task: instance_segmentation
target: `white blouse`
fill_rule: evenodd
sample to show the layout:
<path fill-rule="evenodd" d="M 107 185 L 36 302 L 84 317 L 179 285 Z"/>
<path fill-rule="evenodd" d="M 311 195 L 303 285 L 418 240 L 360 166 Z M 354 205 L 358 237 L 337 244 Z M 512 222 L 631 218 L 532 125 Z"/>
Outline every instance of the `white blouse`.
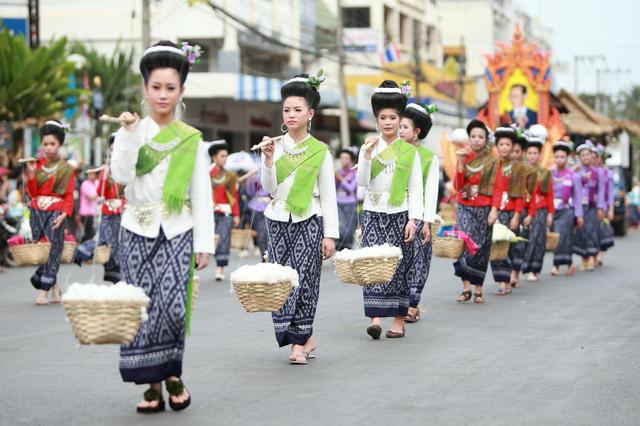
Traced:
<path fill-rule="evenodd" d="M 197 151 L 195 163 L 188 192 L 191 207 L 184 206 L 182 213 L 166 212 L 162 199 L 164 183 L 167 175 L 169 163 L 172 155 L 168 155 L 150 172 L 141 176 L 136 176 L 136 166 L 139 148 L 159 132 L 160 128 L 149 116 L 141 120 L 135 132 L 120 128 L 116 134 L 111 159 L 111 171 L 114 181 L 125 186 L 126 205 L 122 217 L 121 226 L 130 231 L 148 238 L 157 238 L 161 226 L 168 240 L 193 228 L 193 249 L 195 253 L 214 253 L 214 223 L 212 195 L 208 170 L 210 163 L 206 145 L 200 140 Z"/>
<path fill-rule="evenodd" d="M 439 158 L 437 154 L 434 154 L 430 167 L 427 178 L 424 193 L 424 213 L 423 220 L 424 222 L 433 223 L 435 222 L 436 213 L 438 201 L 438 196 L 440 173 Z"/>
<path fill-rule="evenodd" d="M 266 167 L 264 154 L 262 158 L 262 164 L 261 183 L 264 190 L 270 193 L 273 198 L 266 208 L 265 215 L 269 219 L 282 222 L 288 222 L 290 218 L 293 223 L 301 222 L 315 215 L 322 217 L 324 230 L 324 237 L 338 239 L 339 235 L 337 203 L 333 160 L 331 154 L 327 152 L 319 171 L 317 179 L 314 185 L 313 193 L 309 208 L 303 216 L 294 215 L 287 209 L 286 201 L 293 185 L 294 179 L 298 169 L 294 170 L 285 180 L 278 184 L 275 163 L 284 153 L 286 149 L 290 153 L 296 153 L 296 144 L 289 135 L 285 134 L 281 142 L 276 142 L 273 157 L 273 167 Z"/>
<path fill-rule="evenodd" d="M 365 187 L 365 193 L 363 209 L 365 210 L 383 213 L 392 214 L 408 211 L 408 215 L 410 219 L 423 220 L 424 208 L 424 191 L 422 181 L 422 175 L 420 159 L 418 153 L 416 152 L 409 178 L 407 195 L 401 205 L 397 206 L 393 206 L 388 203 L 391 189 L 394 166 L 394 162 L 386 167 L 382 172 L 372 179 L 371 177 L 372 159 L 388 147 L 388 143 L 379 135 L 378 141 L 371 155 L 371 161 L 364 158 L 365 150 L 361 148 L 359 156 L 358 168 L 356 177 L 358 185 Z"/>

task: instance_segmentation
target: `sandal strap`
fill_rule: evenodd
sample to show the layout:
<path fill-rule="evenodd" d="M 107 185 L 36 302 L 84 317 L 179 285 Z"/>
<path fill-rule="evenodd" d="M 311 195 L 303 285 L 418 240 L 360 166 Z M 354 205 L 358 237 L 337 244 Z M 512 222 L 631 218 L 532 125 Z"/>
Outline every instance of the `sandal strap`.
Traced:
<path fill-rule="evenodd" d="M 177 380 L 165 380 L 165 385 L 168 393 L 172 396 L 178 396 L 182 394 L 184 390 L 184 386 L 183 382 L 179 379 Z"/>
<path fill-rule="evenodd" d="M 483 293 L 474 293 L 474 297 L 477 298 L 483 298 Z"/>
<path fill-rule="evenodd" d="M 162 392 L 155 389 L 148 388 L 144 393 L 143 396 L 145 401 L 147 402 L 160 401 L 162 398 Z"/>

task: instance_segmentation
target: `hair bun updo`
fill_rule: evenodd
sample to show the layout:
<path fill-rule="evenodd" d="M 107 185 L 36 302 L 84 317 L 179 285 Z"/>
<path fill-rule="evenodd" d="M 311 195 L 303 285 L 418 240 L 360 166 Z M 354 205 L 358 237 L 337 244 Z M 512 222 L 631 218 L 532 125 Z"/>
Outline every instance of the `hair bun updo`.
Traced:
<path fill-rule="evenodd" d="M 380 111 L 383 109 L 389 108 L 394 109 L 400 114 L 404 113 L 407 102 L 407 98 L 402 93 L 401 89 L 395 81 L 389 80 L 385 80 L 379 85 L 378 89 L 382 89 L 383 92 L 374 92 L 371 98 L 371 102 L 373 113 L 377 117 Z"/>
<path fill-rule="evenodd" d="M 287 98 L 292 96 L 303 97 L 310 108 L 316 110 L 320 103 L 321 98 L 319 92 L 304 81 L 294 81 L 298 79 L 308 79 L 309 75 L 305 73 L 297 75 L 282 86 L 280 90 L 282 102 Z"/>
<path fill-rule="evenodd" d="M 155 44 L 146 50 L 141 59 L 139 67 L 145 83 L 148 83 L 149 77 L 153 70 L 161 68 L 170 68 L 174 69 L 179 73 L 181 87 L 185 82 L 190 69 L 190 64 L 186 56 L 176 44 L 170 41 L 164 40 Z"/>
<path fill-rule="evenodd" d="M 55 120 L 48 120 L 40 129 L 40 136 L 41 140 L 48 135 L 52 135 L 56 137 L 61 145 L 64 143 L 65 137 L 65 131 L 63 125 L 59 121 Z"/>

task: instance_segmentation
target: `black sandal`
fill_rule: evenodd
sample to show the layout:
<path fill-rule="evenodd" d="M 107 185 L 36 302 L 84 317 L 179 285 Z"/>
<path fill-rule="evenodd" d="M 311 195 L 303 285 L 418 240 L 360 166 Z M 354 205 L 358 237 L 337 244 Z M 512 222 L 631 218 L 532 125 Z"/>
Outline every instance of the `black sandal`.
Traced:
<path fill-rule="evenodd" d="M 482 304 L 486 302 L 485 301 L 483 297 L 483 293 L 474 293 L 474 303 Z M 481 299 L 481 301 L 478 300 Z"/>
<path fill-rule="evenodd" d="M 165 410 L 165 402 L 162 396 L 162 392 L 155 389 L 150 388 L 144 392 L 144 401 L 149 402 L 158 401 L 158 404 L 154 407 L 136 407 L 137 412 L 145 414 L 161 412 Z"/>
<path fill-rule="evenodd" d="M 191 397 L 190 392 L 188 399 L 181 403 L 176 403 L 171 399 L 171 395 L 176 397 L 182 395 L 185 389 L 185 387 L 180 378 L 176 380 L 165 380 L 165 385 L 168 392 L 170 396 L 169 400 L 169 404 L 172 410 L 176 411 L 180 411 L 186 409 L 190 405 L 191 401 Z"/>
<path fill-rule="evenodd" d="M 462 292 L 457 300 L 459 302 L 466 302 L 470 300 L 472 295 L 472 293 L 469 289 L 468 291 L 464 291 Z M 461 301 L 460 296 L 464 297 L 463 298 Z"/>
<path fill-rule="evenodd" d="M 372 324 L 367 327 L 367 334 L 371 336 L 373 340 L 379 340 L 382 332 L 382 330 L 381 326 L 374 324 Z"/>

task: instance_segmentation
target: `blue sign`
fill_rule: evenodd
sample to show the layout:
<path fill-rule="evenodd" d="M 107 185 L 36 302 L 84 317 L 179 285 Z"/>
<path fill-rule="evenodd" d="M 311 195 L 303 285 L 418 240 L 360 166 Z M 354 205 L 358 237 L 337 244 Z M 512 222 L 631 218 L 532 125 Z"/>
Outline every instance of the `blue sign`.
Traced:
<path fill-rule="evenodd" d="M 15 36 L 20 35 L 25 36 L 23 37 L 28 38 L 28 18 L 0 18 L 1 25 L 0 26 L 5 27 L 9 30 L 11 34 Z"/>

